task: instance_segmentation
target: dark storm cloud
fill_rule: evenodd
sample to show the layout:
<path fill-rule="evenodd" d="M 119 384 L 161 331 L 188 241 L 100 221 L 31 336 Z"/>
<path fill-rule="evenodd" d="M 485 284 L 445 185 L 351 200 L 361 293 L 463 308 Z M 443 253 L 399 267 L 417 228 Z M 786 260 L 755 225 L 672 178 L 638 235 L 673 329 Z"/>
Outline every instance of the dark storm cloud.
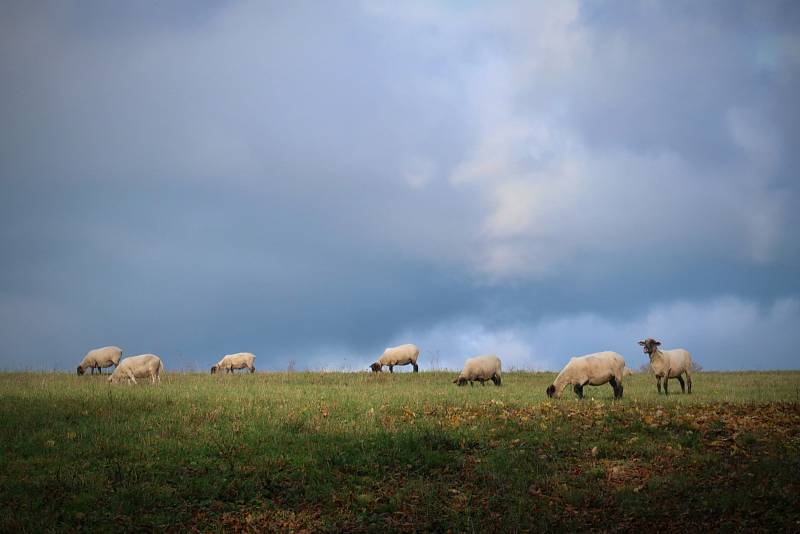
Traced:
<path fill-rule="evenodd" d="M 556 367 L 566 355 L 611 347 L 625 354 L 637 336 L 652 335 L 702 350 L 707 368 L 797 367 L 797 359 L 782 353 L 756 362 L 747 355 L 767 336 L 771 348 L 789 342 L 800 321 L 796 224 L 798 111 L 795 101 L 800 59 L 796 9 L 790 2 L 741 7 L 749 16 L 725 4 L 651 3 L 626 7 L 603 3 L 518 5 L 235 3 L 110 6 L 103 2 L 4 7 L 0 23 L 0 116 L 0 244 L 4 252 L 0 275 L 0 363 L 7 368 L 69 368 L 90 346 L 117 343 L 128 353 L 157 352 L 173 367 L 206 367 L 224 352 L 252 350 L 262 367 L 360 368 L 388 344 L 416 340 L 438 365 L 455 366 L 470 352 L 501 352 L 517 366 Z M 733 353 L 724 348 L 726 326 L 746 333 Z"/>

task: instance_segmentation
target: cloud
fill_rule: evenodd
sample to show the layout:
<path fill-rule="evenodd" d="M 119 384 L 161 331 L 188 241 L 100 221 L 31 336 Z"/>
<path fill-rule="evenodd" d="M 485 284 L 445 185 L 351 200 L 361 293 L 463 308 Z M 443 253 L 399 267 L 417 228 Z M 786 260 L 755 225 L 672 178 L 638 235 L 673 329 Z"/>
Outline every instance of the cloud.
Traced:
<path fill-rule="evenodd" d="M 344 354 L 359 361 L 405 333 L 439 328 L 436 346 L 455 336 L 465 351 L 494 345 L 530 365 L 555 365 L 518 325 L 586 315 L 614 322 L 641 311 L 642 302 L 711 302 L 727 294 L 759 308 L 800 290 L 797 191 L 798 86 L 797 11 L 792 4 L 741 5 L 741 10 L 653 1 L 628 8 L 573 1 L 556 3 L 450 4 L 371 2 L 342 5 L 243 3 L 200 6 L 132 7 L 80 4 L 7 5 L 0 8 L 0 112 L 7 126 L 0 134 L 0 298 L 7 321 L 0 340 L 2 363 L 34 344 L 65 368 L 91 345 L 115 343 L 130 351 L 156 351 L 179 365 L 214 362 L 222 352 L 250 350 L 259 354 L 262 368 L 326 364 L 328 354 Z M 31 322 L 33 308 L 48 320 Z"/>
<path fill-rule="evenodd" d="M 628 366 L 637 369 L 648 360 L 636 343 L 641 339 L 652 337 L 662 340 L 666 348 L 685 347 L 706 370 L 764 370 L 800 367 L 800 358 L 785 356 L 786 347 L 795 346 L 800 340 L 796 326 L 800 321 L 800 299 L 793 297 L 779 298 L 766 307 L 737 297 L 722 297 L 705 301 L 675 301 L 652 306 L 639 317 L 615 319 L 591 313 L 546 317 L 534 324 L 519 323 L 498 328 L 487 325 L 476 319 L 464 318 L 444 322 L 426 330 L 410 330 L 395 338 L 397 343 L 413 340 L 422 348 L 421 365 L 425 368 L 459 369 L 466 358 L 481 354 L 496 354 L 500 356 L 506 369 L 559 370 L 570 357 L 606 350 L 617 351 L 625 357 Z"/>

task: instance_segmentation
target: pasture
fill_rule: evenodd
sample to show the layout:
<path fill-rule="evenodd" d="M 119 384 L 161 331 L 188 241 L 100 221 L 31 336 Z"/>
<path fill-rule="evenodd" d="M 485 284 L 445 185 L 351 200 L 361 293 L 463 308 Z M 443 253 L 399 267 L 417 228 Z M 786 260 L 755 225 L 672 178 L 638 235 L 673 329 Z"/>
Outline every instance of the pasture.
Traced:
<path fill-rule="evenodd" d="M 611 386 L 585 387 L 586 400 L 577 401 L 569 389 L 561 400 L 548 400 L 544 393 L 554 373 L 504 373 L 502 387 L 457 387 L 451 383 L 457 373 L 269 373 L 217 375 L 166 372 L 161 385 L 108 386 L 106 378 L 57 373 L 0 373 L 0 532 L 188 530 L 313 531 L 557 531 L 657 529 L 661 531 L 723 530 L 800 531 L 800 372 L 696 373 L 694 394 L 683 396 L 673 380 L 670 397 L 657 396 L 653 377 L 641 373 L 625 379 L 624 400 L 613 402 Z"/>

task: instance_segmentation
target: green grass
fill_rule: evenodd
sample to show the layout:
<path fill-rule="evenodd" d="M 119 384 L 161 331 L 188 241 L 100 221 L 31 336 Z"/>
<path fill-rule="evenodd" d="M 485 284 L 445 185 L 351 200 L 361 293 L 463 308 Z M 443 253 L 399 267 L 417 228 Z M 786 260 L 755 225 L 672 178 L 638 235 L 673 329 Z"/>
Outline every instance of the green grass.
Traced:
<path fill-rule="evenodd" d="M 506 373 L 500 389 L 491 385 L 459 388 L 450 383 L 455 373 L 354 373 L 263 373 L 233 376 L 167 373 L 161 385 L 109 386 L 104 378 L 53 373 L 1 373 L 0 383 L 0 531 L 39 532 L 55 530 L 235 530 L 390 531 L 626 530 L 645 527 L 673 530 L 696 528 L 798 531 L 800 521 L 800 372 L 696 373 L 694 394 L 683 396 L 674 380 L 669 398 L 657 395 L 654 379 L 646 374 L 625 378 L 625 400 L 614 403 L 610 386 L 584 388 L 587 398 L 578 402 L 569 390 L 561 400 L 547 400 L 544 391 L 555 375 L 551 373 Z"/>

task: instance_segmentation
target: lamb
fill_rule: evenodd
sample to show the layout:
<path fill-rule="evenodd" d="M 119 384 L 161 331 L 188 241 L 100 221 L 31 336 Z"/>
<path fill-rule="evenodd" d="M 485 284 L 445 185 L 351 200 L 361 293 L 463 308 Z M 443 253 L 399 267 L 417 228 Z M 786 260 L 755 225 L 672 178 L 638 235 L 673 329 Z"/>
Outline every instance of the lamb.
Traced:
<path fill-rule="evenodd" d="M 215 365 L 211 367 L 211 375 L 223 369 L 227 372 L 233 373 L 235 369 L 249 369 L 251 374 L 255 372 L 254 361 L 256 357 L 252 353 L 246 352 L 226 355 Z"/>
<path fill-rule="evenodd" d="M 692 390 L 692 380 L 691 375 L 692 365 L 692 361 L 690 353 L 684 349 L 679 349 L 663 350 L 658 348 L 662 343 L 651 338 L 637 342 L 643 347 L 643 352 L 649 355 L 651 368 L 656 376 L 658 393 L 661 394 L 661 387 L 663 382 L 664 395 L 668 395 L 668 379 L 672 378 L 676 378 L 680 384 L 683 393 L 687 392 L 686 386 L 688 385 L 688 393 L 691 394 Z M 681 375 L 686 374 L 686 385 Z"/>
<path fill-rule="evenodd" d="M 93 375 L 96 368 L 102 375 L 102 369 L 113 366 L 118 366 L 122 355 L 122 349 L 115 346 L 108 346 L 91 350 L 86 354 L 77 368 L 77 375 L 83 375 L 87 369 L 91 369 Z"/>
<path fill-rule="evenodd" d="M 579 399 L 583 399 L 583 385 L 602 385 L 608 383 L 613 387 L 615 399 L 621 399 L 623 395 L 622 377 L 625 364 L 623 357 L 617 353 L 610 351 L 605 351 L 578 357 L 573 357 L 562 370 L 551 385 L 546 390 L 548 397 L 560 398 L 567 385 L 573 384 L 575 392 Z"/>
<path fill-rule="evenodd" d="M 468 381 L 472 387 L 474 381 L 479 381 L 483 386 L 487 380 L 491 380 L 497 386 L 501 386 L 501 361 L 496 355 L 484 355 L 467 359 L 460 374 L 453 382 L 459 386 L 464 386 Z"/>
<path fill-rule="evenodd" d="M 136 378 L 150 378 L 152 383 L 160 382 L 160 374 L 163 370 L 163 365 L 161 360 L 158 356 L 151 354 L 146 354 L 125 358 L 116 368 L 113 373 L 108 379 L 109 382 L 115 384 L 125 379 L 129 379 L 129 383 L 136 384 Z"/>
<path fill-rule="evenodd" d="M 397 365 L 405 365 L 412 364 L 414 373 L 418 372 L 417 358 L 419 354 L 419 350 L 417 346 L 413 344 L 405 344 L 396 347 L 386 348 L 380 358 L 374 363 L 370 365 L 370 369 L 374 372 L 381 372 L 383 366 L 388 366 L 390 373 L 393 373 L 393 367 Z"/>

